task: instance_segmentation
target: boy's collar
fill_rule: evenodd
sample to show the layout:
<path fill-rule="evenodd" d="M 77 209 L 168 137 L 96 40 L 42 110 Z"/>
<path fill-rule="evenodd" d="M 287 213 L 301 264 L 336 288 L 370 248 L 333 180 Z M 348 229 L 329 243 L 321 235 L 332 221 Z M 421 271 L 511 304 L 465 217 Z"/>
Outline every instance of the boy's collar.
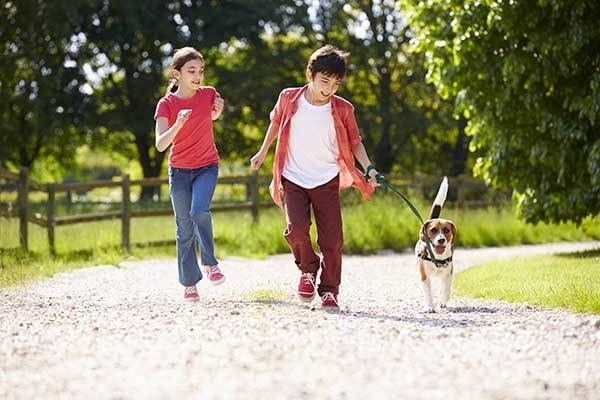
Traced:
<path fill-rule="evenodd" d="M 295 93 L 291 99 L 291 101 L 296 107 L 298 104 L 300 94 L 301 96 L 308 88 L 308 84 L 307 84 L 302 87 Z M 336 96 L 334 95 L 332 96 L 331 97 L 331 101 L 332 109 L 336 108 L 335 107 L 336 101 L 335 102 Z"/>
<path fill-rule="evenodd" d="M 298 100 L 300 95 L 306 91 L 308 87 L 308 84 L 299 89 L 294 95 L 291 100 L 293 103 L 297 103 Z"/>

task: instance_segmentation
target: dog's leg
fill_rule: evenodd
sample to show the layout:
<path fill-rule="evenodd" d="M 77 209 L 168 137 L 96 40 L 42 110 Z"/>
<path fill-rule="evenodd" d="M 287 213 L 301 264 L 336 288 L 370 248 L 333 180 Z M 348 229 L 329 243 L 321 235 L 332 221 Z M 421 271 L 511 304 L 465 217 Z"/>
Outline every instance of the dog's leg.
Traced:
<path fill-rule="evenodd" d="M 441 298 L 440 307 L 445 309 L 450 296 L 453 276 L 452 272 L 449 272 L 443 279 L 442 283 Z"/>
<path fill-rule="evenodd" d="M 432 313 L 436 311 L 434 311 L 432 294 L 431 287 L 431 278 L 430 280 L 428 276 L 425 280 L 422 280 L 422 284 L 425 302 L 425 306 L 424 311 L 427 312 Z"/>

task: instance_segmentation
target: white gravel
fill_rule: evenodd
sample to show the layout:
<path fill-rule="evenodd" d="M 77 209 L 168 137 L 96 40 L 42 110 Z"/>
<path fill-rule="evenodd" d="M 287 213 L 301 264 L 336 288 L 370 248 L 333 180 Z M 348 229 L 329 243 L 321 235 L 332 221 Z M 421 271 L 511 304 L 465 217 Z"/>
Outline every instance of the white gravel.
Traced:
<path fill-rule="evenodd" d="M 408 253 L 370 256 L 345 256 L 340 300 L 342 313 L 320 311 L 316 299 L 312 308 L 295 301 L 293 291 L 299 275 L 288 254 L 260 260 L 228 258 L 221 262 L 229 280 L 222 286 L 212 287 L 203 280 L 199 286 L 200 303 L 182 303 L 175 260 L 124 262 L 120 267 L 102 266 L 78 270 L 0 292 L 0 399 L 398 399 L 600 399 L 600 316 L 489 301 L 452 297 L 447 311 L 434 314 L 421 314 L 421 289 L 413 255 Z M 600 241 L 472 250 L 456 249 L 455 268 L 463 269 L 488 259 L 586 249 L 600 246 Z M 271 300 L 260 299 L 261 294 L 271 295 Z"/>

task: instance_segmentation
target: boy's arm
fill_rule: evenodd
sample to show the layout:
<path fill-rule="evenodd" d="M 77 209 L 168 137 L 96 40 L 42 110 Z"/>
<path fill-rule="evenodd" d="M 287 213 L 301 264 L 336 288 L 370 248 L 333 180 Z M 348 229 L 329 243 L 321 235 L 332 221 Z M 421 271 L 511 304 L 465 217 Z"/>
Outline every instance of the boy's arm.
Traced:
<path fill-rule="evenodd" d="M 353 155 L 360 164 L 364 172 L 366 173 L 368 168 L 372 165 L 365 148 L 362 142 L 353 109 L 347 114 L 346 127 L 347 127 Z M 379 172 L 373 167 L 368 171 L 369 179 L 369 183 L 374 187 L 379 186 L 376 180 L 376 176 Z"/>
<path fill-rule="evenodd" d="M 365 148 L 362 142 L 352 145 L 352 151 L 354 156 L 358 161 L 362 167 L 366 174 L 367 169 L 372 165 Z M 376 177 L 379 173 L 376 169 L 372 167 L 368 172 L 369 177 L 368 182 L 374 187 L 380 186 L 377 182 Z"/>
<path fill-rule="evenodd" d="M 371 162 L 368 156 L 365 148 L 362 142 L 360 142 L 357 144 L 352 145 L 352 151 L 354 156 L 361 166 L 363 170 L 365 172 L 370 164 L 371 166 Z"/>
<path fill-rule="evenodd" d="M 273 142 L 279 131 L 279 127 L 281 122 L 282 110 L 282 101 L 283 91 L 279 96 L 278 100 L 274 108 L 270 114 L 270 123 L 266 134 L 260 149 L 251 159 L 251 167 L 254 169 L 258 169 L 262 164 L 270 147 Z"/>
<path fill-rule="evenodd" d="M 275 124 L 274 122 L 271 122 L 268 129 L 260 149 L 251 159 L 251 167 L 254 169 L 259 169 L 263 162 L 265 158 L 272 143 L 277 135 L 279 128 L 279 124 Z"/>

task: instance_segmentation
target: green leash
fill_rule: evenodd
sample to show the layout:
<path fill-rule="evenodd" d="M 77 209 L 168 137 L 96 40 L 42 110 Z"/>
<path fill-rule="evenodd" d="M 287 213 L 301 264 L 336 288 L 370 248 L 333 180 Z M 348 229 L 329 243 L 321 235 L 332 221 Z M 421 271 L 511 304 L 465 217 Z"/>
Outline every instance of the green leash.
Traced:
<path fill-rule="evenodd" d="M 375 177 L 377 182 L 382 186 L 400 196 L 403 200 L 420 222 L 422 227 L 425 222 L 417 209 L 404 194 L 400 192 L 397 186 L 391 183 L 387 182 L 381 173 L 377 173 Z M 438 268 L 444 267 L 443 263 L 441 263 L 435 258 L 430 238 L 425 233 L 424 237 L 427 246 L 425 250 L 429 253 L 429 257 L 436 266 Z M 365 174 L 365 178 L 368 182 L 369 178 L 369 173 L 372 169 L 376 169 L 371 165 L 369 165 Z"/>

